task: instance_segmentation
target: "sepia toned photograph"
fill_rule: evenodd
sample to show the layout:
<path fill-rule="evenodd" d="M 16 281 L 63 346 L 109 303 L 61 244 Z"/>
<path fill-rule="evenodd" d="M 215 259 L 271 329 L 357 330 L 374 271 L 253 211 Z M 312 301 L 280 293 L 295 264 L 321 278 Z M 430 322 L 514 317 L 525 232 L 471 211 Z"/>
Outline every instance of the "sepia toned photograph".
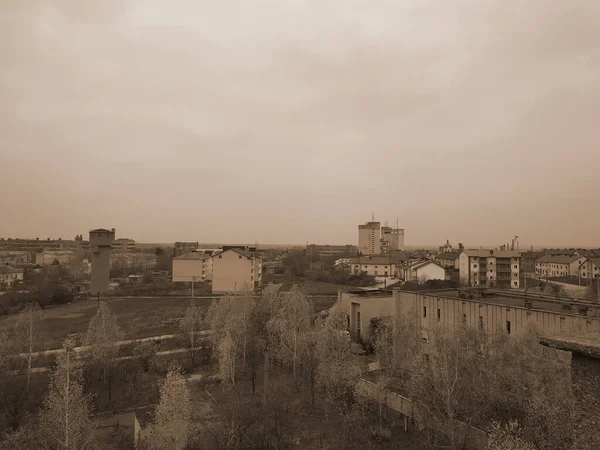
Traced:
<path fill-rule="evenodd" d="M 600 0 L 0 0 L 0 450 L 600 450 Z"/>

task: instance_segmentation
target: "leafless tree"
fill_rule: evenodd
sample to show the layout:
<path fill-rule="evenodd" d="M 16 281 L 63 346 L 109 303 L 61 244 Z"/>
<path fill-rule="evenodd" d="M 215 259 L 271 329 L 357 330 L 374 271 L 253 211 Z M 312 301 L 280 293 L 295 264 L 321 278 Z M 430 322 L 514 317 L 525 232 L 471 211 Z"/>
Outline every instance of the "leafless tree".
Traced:
<path fill-rule="evenodd" d="M 195 353 L 200 343 L 200 333 L 203 327 L 203 317 L 200 309 L 192 299 L 179 324 L 179 337 L 189 352 L 191 367 L 194 368 L 195 358 Z"/>
<path fill-rule="evenodd" d="M 307 341 L 306 342 L 307 333 L 312 329 L 312 305 L 298 287 L 294 286 L 291 290 L 283 296 L 274 317 L 270 319 L 269 328 L 276 344 L 273 350 L 279 360 L 290 365 L 295 379 L 297 374 L 297 367 L 300 361 L 302 354 L 306 351 Z"/>
<path fill-rule="evenodd" d="M 160 403 L 156 406 L 154 422 L 149 428 L 144 439 L 144 445 L 150 450 L 182 450 L 187 448 L 190 435 L 191 417 L 192 410 L 190 393 L 187 382 L 179 368 L 170 368 L 160 389 Z"/>
<path fill-rule="evenodd" d="M 36 303 L 30 303 L 25 307 L 17 317 L 14 324 L 15 340 L 18 349 L 24 352 L 27 363 L 27 388 L 30 384 L 30 377 L 32 365 L 35 353 L 40 349 L 42 342 L 42 317 L 39 305 Z"/>
<path fill-rule="evenodd" d="M 103 301 L 100 305 L 96 313 L 92 318 L 88 327 L 88 330 L 84 338 L 84 345 L 89 346 L 88 355 L 90 362 L 102 372 L 102 378 L 108 389 L 108 401 L 110 405 L 112 398 L 112 390 L 113 374 L 119 349 L 118 344 L 123 338 L 124 334 L 122 330 L 118 325 L 116 316 L 107 303 Z"/>
<path fill-rule="evenodd" d="M 354 397 L 356 383 L 362 371 L 351 342 L 341 332 L 346 329 L 346 315 L 340 308 L 334 307 L 325 321 L 321 324 L 317 332 L 315 349 L 317 360 L 318 360 L 316 374 L 317 383 L 325 393 L 328 399 L 341 405 L 345 412 Z"/>
<path fill-rule="evenodd" d="M 89 397 L 84 394 L 82 384 L 81 364 L 77 354 L 73 351 L 75 344 L 73 339 L 67 338 L 63 345 L 64 352 L 58 355 L 56 368 L 52 375 L 50 387 L 40 415 L 40 436 L 42 445 L 47 449 L 83 450 L 92 448 L 95 434 L 95 424 L 90 417 L 91 409 Z"/>

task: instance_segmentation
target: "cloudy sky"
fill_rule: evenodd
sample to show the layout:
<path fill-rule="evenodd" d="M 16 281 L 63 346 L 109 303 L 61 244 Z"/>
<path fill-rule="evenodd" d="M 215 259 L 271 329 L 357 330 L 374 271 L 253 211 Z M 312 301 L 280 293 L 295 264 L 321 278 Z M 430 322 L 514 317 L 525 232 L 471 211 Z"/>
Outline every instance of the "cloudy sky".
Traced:
<path fill-rule="evenodd" d="M 375 217 L 405 227 L 407 245 L 441 244 L 447 239 L 473 245 L 497 245 L 518 234 L 523 244 L 600 246 L 600 2 L 596 0 L 254 0 L 250 1 L 146 0 L 1 0 L 0 15 L 0 237 L 70 237 L 96 227 L 116 227 L 118 236 L 149 242 L 196 240 L 207 242 L 318 243 L 356 243 L 358 223 Z"/>

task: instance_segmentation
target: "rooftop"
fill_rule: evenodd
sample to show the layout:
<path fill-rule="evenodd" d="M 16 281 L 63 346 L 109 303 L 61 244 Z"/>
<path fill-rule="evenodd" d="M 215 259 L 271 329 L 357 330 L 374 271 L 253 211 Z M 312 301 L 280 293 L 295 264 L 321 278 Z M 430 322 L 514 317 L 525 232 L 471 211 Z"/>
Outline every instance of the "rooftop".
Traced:
<path fill-rule="evenodd" d="M 400 258 L 396 256 L 386 255 L 372 255 L 370 256 L 365 256 L 348 258 L 350 264 L 373 265 L 371 264 L 382 265 L 396 264 L 400 259 Z"/>
<path fill-rule="evenodd" d="M 550 255 L 546 255 L 537 259 L 536 262 L 545 263 L 568 264 L 578 260 L 583 257 L 576 255 L 571 256 L 563 255 L 555 255 L 557 256 Z"/>
<path fill-rule="evenodd" d="M 488 257 L 511 258 L 516 258 L 521 257 L 521 253 L 516 251 L 497 250 L 477 249 L 470 249 L 468 250 L 464 250 L 464 252 L 467 256 L 474 257 Z"/>
<path fill-rule="evenodd" d="M 210 259 L 210 256 L 202 252 L 190 252 L 173 258 L 173 260 L 203 260 Z"/>
<path fill-rule="evenodd" d="M 541 338 L 540 343 L 549 347 L 570 351 L 574 353 L 596 358 L 600 358 L 600 333 L 591 333 L 584 336 L 557 336 Z"/>
<path fill-rule="evenodd" d="M 436 259 L 443 260 L 453 261 L 457 259 L 460 255 L 460 253 L 458 252 L 441 252 L 443 253 L 439 253 L 436 257 Z"/>

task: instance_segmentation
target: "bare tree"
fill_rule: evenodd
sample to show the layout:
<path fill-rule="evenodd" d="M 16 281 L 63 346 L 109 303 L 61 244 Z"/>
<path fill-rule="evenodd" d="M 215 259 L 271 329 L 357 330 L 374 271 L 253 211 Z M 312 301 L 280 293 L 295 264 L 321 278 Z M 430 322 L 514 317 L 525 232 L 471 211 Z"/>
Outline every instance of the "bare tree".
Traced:
<path fill-rule="evenodd" d="M 536 446 L 520 437 L 520 427 L 517 421 L 508 421 L 510 422 L 504 425 L 497 422 L 494 423 L 490 432 L 488 435 L 488 441 L 486 446 L 486 450 L 536 450 Z"/>
<path fill-rule="evenodd" d="M 17 317 L 14 324 L 15 340 L 19 350 L 24 352 L 27 363 L 27 388 L 30 384 L 30 377 L 32 365 L 35 353 L 40 349 L 42 341 L 42 334 L 41 329 L 42 317 L 39 305 L 36 303 L 30 303 L 25 307 Z"/>
<path fill-rule="evenodd" d="M 294 286 L 291 291 L 287 293 L 281 298 L 281 302 L 274 316 L 270 321 L 269 326 L 274 340 L 277 344 L 273 349 L 277 356 L 282 362 L 290 364 L 292 368 L 294 379 L 296 378 L 297 368 L 303 353 L 305 352 L 307 344 L 306 338 L 308 333 L 312 327 L 312 305 L 303 293 L 299 290 L 298 286 Z"/>
<path fill-rule="evenodd" d="M 203 327 L 203 317 L 200 309 L 192 299 L 179 324 L 179 335 L 180 339 L 188 350 L 189 351 L 191 367 L 194 368 L 195 358 L 195 352 L 200 343 L 200 333 Z"/>
<path fill-rule="evenodd" d="M 190 435 L 190 425 L 192 409 L 190 392 L 180 368 L 170 368 L 160 389 L 160 402 L 156 408 L 154 421 L 144 439 L 145 445 L 151 450 L 182 450 L 187 448 Z"/>
<path fill-rule="evenodd" d="M 123 338 L 124 333 L 118 325 L 116 316 L 107 303 L 103 301 L 100 305 L 96 313 L 89 323 L 88 330 L 84 338 L 84 345 L 90 347 L 88 353 L 90 362 L 101 370 L 103 382 L 108 385 L 108 401 L 110 405 L 112 398 L 112 390 L 113 374 L 119 349 L 118 344 Z"/>
<path fill-rule="evenodd" d="M 43 446 L 49 449 L 82 450 L 91 449 L 95 434 L 95 424 L 90 417 L 91 411 L 90 398 L 83 393 L 81 367 L 80 360 L 74 351 L 75 341 L 68 337 L 63 344 L 64 351 L 58 355 L 56 368 L 52 375 L 49 391 L 40 414 L 40 435 Z"/>
<path fill-rule="evenodd" d="M 323 390 L 329 400 L 339 403 L 345 412 L 352 401 L 354 397 L 356 383 L 362 371 L 352 344 L 341 332 L 346 329 L 346 315 L 340 308 L 334 307 L 325 321 L 321 323 L 316 338 L 315 350 L 317 360 L 316 379 L 318 384 Z"/>

